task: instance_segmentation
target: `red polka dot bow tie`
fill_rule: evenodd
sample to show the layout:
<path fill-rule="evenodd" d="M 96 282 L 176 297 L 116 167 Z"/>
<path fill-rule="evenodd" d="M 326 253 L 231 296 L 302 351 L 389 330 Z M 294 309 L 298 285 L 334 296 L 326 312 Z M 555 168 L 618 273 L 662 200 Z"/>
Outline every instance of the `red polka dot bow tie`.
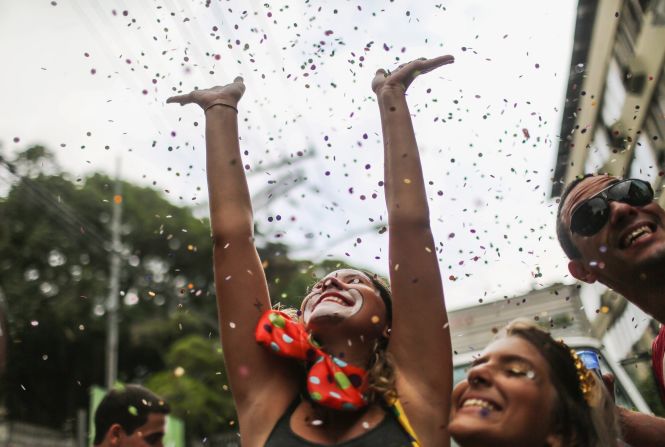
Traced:
<path fill-rule="evenodd" d="M 366 377 L 368 373 L 362 368 L 351 365 L 323 351 L 311 338 L 301 323 L 293 320 L 283 312 L 273 310 L 269 310 L 262 315 L 256 328 L 255 335 L 257 342 L 278 355 L 303 361 L 310 367 L 307 376 L 307 390 L 312 400 L 321 405 L 338 410 L 353 410 L 364 407 L 367 403 L 364 393 L 367 387 Z"/>

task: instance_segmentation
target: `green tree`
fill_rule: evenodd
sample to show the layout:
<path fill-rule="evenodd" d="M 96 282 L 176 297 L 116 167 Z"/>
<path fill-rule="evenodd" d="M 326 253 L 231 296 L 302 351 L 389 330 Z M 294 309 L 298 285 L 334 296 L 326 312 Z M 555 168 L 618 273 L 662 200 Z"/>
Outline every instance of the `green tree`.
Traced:
<path fill-rule="evenodd" d="M 73 181 L 58 172 L 48 151 L 36 146 L 27 150 L 11 161 L 0 160 L 0 166 L 14 174 L 16 180 L 5 198 L 0 198 L 0 282 L 7 310 L 9 337 L 7 370 L 2 380 L 0 391 L 11 418 L 57 427 L 74 417 L 77 409 L 87 405 L 87 390 L 90 385 L 104 383 L 105 304 L 108 292 L 109 226 L 113 196 L 113 180 L 101 174 Z M 119 379 L 126 382 L 143 381 L 150 373 L 163 369 L 165 347 L 178 337 L 194 331 L 210 334 L 210 324 L 191 315 L 211 316 L 214 323 L 216 311 L 212 288 L 211 252 L 208 222 L 193 217 L 190 209 L 173 205 L 154 190 L 123 182 L 123 262 L 121 284 Z M 174 320 L 163 337 L 164 346 L 145 345 L 141 326 L 170 317 Z M 182 309 L 190 309 L 195 313 L 185 314 Z M 48 167 L 47 172 L 40 172 L 39 167 Z"/>
<path fill-rule="evenodd" d="M 4 297 L 9 337 L 7 370 L 0 380 L 0 396 L 12 419 L 60 428 L 71 424 L 79 408 L 87 408 L 89 386 L 104 384 L 105 304 L 109 288 L 109 225 L 112 212 L 114 180 L 101 173 L 73 180 L 61 173 L 51 153 L 38 145 L 19 154 L 11 161 L 0 159 L 0 168 L 12 173 L 15 180 L 5 197 L 0 197 L 0 299 Z M 156 190 L 122 182 L 122 261 L 118 380 L 147 384 L 170 399 L 176 413 L 186 419 L 189 436 L 204 436 L 234 428 L 234 415 L 218 340 L 219 336 L 212 269 L 210 228 L 207 220 L 194 217 L 191 209 L 171 204 Z M 331 259 L 321 264 L 290 259 L 288 245 L 265 243 L 259 247 L 274 303 L 296 308 L 316 277 L 346 264 Z M 185 372 L 176 376 L 178 366 Z"/>
<path fill-rule="evenodd" d="M 183 419 L 189 432 L 208 435 L 232 427 L 235 422 L 235 411 L 232 398 L 228 387 L 221 348 L 216 338 L 206 338 L 195 334 L 179 339 L 172 344 L 166 356 L 166 370 L 152 375 L 146 385 L 169 401 L 175 415 Z"/>

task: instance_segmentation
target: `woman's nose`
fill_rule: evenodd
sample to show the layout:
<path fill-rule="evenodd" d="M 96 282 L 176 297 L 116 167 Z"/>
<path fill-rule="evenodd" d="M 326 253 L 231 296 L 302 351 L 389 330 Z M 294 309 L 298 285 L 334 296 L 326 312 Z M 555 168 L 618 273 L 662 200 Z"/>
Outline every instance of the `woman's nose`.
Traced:
<path fill-rule="evenodd" d="M 491 368 L 488 364 L 483 364 L 474 366 L 469 370 L 467 378 L 468 382 L 471 387 L 478 387 L 487 386 L 492 383 L 492 373 Z"/>
<path fill-rule="evenodd" d="M 343 283 L 333 276 L 330 277 L 325 279 L 322 284 L 322 289 L 327 289 L 333 287 L 340 289 L 344 288 L 343 287 Z"/>

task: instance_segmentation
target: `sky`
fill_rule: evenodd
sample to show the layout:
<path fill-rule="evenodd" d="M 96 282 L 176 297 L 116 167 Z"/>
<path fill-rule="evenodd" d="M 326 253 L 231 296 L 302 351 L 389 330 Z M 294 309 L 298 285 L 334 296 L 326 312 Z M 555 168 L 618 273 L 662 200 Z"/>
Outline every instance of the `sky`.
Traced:
<path fill-rule="evenodd" d="M 182 107 L 164 102 L 173 94 L 230 82 L 237 75 L 243 75 L 247 90 L 239 106 L 241 141 L 261 239 L 289 243 L 293 257 L 317 260 L 338 258 L 382 274 L 387 274 L 387 234 L 378 232 L 386 218 L 382 187 L 382 147 L 378 109 L 369 85 L 377 68 L 391 69 L 414 58 L 453 54 L 457 62 L 418 78 L 409 89 L 408 97 L 426 178 L 432 228 L 437 242 L 447 303 L 453 308 L 522 293 L 558 282 L 572 282 L 553 230 L 557 203 L 549 197 L 568 73 L 577 6 L 575 1 L 471 1 L 327 1 L 273 2 L 212 0 L 190 1 L 0 0 L 0 56 L 4 62 L 0 75 L 0 154 L 9 158 L 33 144 L 43 144 L 55 152 L 59 164 L 73 180 L 99 170 L 115 176 L 118 159 L 122 179 L 157 188 L 172 202 L 192 207 L 199 216 L 207 215 L 203 113 L 195 106 Z M 11 179 L 0 170 L 0 192 Z"/>

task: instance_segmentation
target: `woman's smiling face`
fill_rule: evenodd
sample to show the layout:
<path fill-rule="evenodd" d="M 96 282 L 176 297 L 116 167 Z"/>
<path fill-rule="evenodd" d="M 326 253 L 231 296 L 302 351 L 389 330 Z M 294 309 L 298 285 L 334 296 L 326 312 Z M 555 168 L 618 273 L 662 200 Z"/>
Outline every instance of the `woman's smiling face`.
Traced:
<path fill-rule="evenodd" d="M 364 319 L 370 324 L 382 326 L 386 324 L 386 309 L 379 292 L 369 277 L 363 272 L 352 269 L 342 269 L 330 273 L 314 285 L 311 291 L 304 299 L 301 306 L 301 318 L 307 328 L 314 329 L 318 326 L 347 320 L 353 317 Z"/>
<path fill-rule="evenodd" d="M 546 440 L 552 445 L 557 445 L 558 437 L 553 429 L 554 412 L 556 404 L 556 392 L 550 376 L 548 364 L 544 358 L 532 344 L 517 336 L 509 336 L 498 340 L 490 344 L 479 358 L 474 361 L 468 373 L 467 379 L 458 384 L 453 391 L 451 418 L 449 428 L 451 434 L 461 446 L 489 445 L 498 446 L 524 446 L 545 445 Z"/>

